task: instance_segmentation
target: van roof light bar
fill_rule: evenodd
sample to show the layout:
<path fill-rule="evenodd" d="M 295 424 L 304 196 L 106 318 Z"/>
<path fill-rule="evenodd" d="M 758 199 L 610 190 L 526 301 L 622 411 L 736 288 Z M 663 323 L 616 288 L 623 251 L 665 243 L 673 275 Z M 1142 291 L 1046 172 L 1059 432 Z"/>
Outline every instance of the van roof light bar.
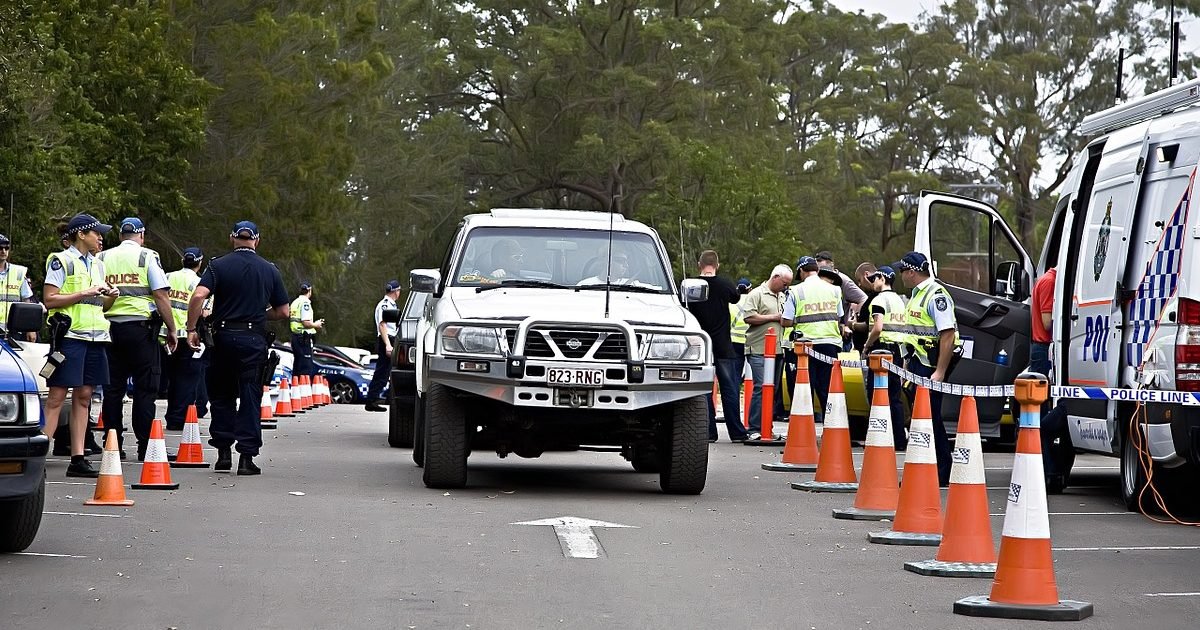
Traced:
<path fill-rule="evenodd" d="M 1111 108 L 1086 116 L 1080 125 L 1079 132 L 1086 137 L 1108 132 L 1128 125 L 1157 117 L 1183 107 L 1200 102 L 1200 79 L 1194 79 Z"/>

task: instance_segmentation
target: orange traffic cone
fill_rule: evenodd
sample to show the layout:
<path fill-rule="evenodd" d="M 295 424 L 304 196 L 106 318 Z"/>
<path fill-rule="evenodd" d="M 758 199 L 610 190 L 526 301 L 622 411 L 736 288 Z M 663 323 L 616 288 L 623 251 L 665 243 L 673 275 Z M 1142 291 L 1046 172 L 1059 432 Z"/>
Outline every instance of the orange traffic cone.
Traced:
<path fill-rule="evenodd" d="M 806 340 L 794 342 L 794 351 L 797 357 L 797 369 L 795 383 L 791 400 L 791 407 L 785 446 L 780 462 L 762 464 L 762 469 L 772 471 L 797 472 L 812 472 L 816 470 L 819 457 L 813 409 L 813 403 L 808 366 L 809 358 L 806 351 L 811 347 L 811 342 Z M 840 363 L 836 360 L 832 368 L 836 371 L 840 370 Z"/>
<path fill-rule="evenodd" d="M 312 393 L 311 380 L 309 376 L 301 376 L 301 392 L 303 403 L 305 410 L 311 409 L 314 405 L 312 397 Z"/>
<path fill-rule="evenodd" d="M 896 516 L 890 531 L 868 533 L 868 540 L 873 543 L 924 546 L 938 546 L 941 540 L 942 523 L 941 500 L 938 481 L 936 453 L 933 443 L 933 427 L 928 390 L 924 387 L 917 387 L 910 428 L 909 447 L 906 452 L 898 505 Z"/>
<path fill-rule="evenodd" d="M 300 384 L 301 376 L 294 376 L 290 382 L 289 396 L 293 414 L 303 414 L 306 410 L 304 407 Z"/>
<path fill-rule="evenodd" d="M 989 518 L 989 504 L 986 491 L 985 473 L 975 397 L 965 396 L 961 400 L 957 430 L 952 457 L 953 461 L 941 541 L 935 560 L 905 562 L 904 569 L 926 576 L 991 578 L 996 568 L 996 550 Z"/>
<path fill-rule="evenodd" d="M 314 408 L 319 408 L 325 405 L 321 391 L 321 384 L 322 376 L 318 374 L 319 375 L 314 376 L 311 383 L 311 395 Z"/>
<path fill-rule="evenodd" d="M 773 425 L 774 384 L 776 371 L 775 354 L 778 348 L 777 333 L 772 329 L 768 329 L 764 343 L 764 380 L 761 390 L 761 409 L 762 417 L 760 438 L 755 440 L 747 440 L 743 443 L 748 446 L 782 446 L 785 442 L 778 436 L 774 434 Z"/>
<path fill-rule="evenodd" d="M 101 410 L 98 414 L 96 425 L 91 429 L 98 431 L 105 431 L 105 427 L 103 417 L 103 413 Z"/>
<path fill-rule="evenodd" d="M 748 431 L 750 427 L 750 412 L 753 390 L 753 383 L 752 372 L 747 361 L 743 366 L 743 384 L 742 388 L 743 398 L 743 427 Z"/>
<path fill-rule="evenodd" d="M 197 414 L 195 405 L 189 405 L 186 416 L 180 444 L 175 461 L 171 462 L 170 466 L 176 468 L 206 468 L 210 465 L 204 461 Z"/>
<path fill-rule="evenodd" d="M 260 421 L 273 421 L 274 416 L 272 403 L 269 386 L 263 385 L 263 394 L 260 409 Z"/>
<path fill-rule="evenodd" d="M 152 421 L 146 453 L 139 483 L 132 484 L 132 488 L 139 489 L 173 490 L 179 487 L 179 483 L 172 483 L 170 475 L 170 467 L 167 459 L 166 446 L 161 420 L 156 418 Z"/>
<path fill-rule="evenodd" d="M 818 466 L 813 480 L 790 484 L 793 489 L 815 492 L 831 492 L 852 493 L 857 491 L 858 485 L 853 463 L 849 422 L 840 361 L 835 361 L 832 372 L 820 448 Z"/>
<path fill-rule="evenodd" d="M 322 374 L 321 379 L 321 384 L 322 406 L 330 405 L 332 402 L 328 380 Z"/>
<path fill-rule="evenodd" d="M 118 442 L 115 429 L 111 429 L 107 432 L 100 470 L 93 498 L 85 501 L 83 505 L 106 506 L 132 506 L 134 501 L 126 498 L 120 461 Z"/>
<path fill-rule="evenodd" d="M 889 520 L 894 518 L 899 496 L 898 479 L 893 435 L 890 425 L 890 411 L 886 368 L 882 364 L 883 360 L 891 361 L 891 354 L 879 349 L 869 355 L 869 364 L 874 380 L 874 389 L 869 418 L 860 483 L 853 508 L 833 510 L 833 518 L 859 520 Z"/>
<path fill-rule="evenodd" d="M 1080 620 L 1093 615 L 1092 603 L 1059 599 L 1054 572 L 1049 527 L 1048 511 L 1040 439 L 1040 406 L 1047 399 L 1049 386 L 1046 376 L 1029 372 L 1018 375 L 1015 384 L 1015 397 L 1020 404 L 1020 416 L 1017 448 L 1014 460 L 996 573 L 990 595 L 968 597 L 954 602 L 953 613 L 969 616 L 1011 618 L 1051 621 Z"/>
<path fill-rule="evenodd" d="M 283 378 L 280 383 L 279 388 L 279 392 L 274 413 L 274 417 L 293 417 L 294 415 L 291 404 L 291 398 L 290 393 L 291 391 L 289 379 Z"/>

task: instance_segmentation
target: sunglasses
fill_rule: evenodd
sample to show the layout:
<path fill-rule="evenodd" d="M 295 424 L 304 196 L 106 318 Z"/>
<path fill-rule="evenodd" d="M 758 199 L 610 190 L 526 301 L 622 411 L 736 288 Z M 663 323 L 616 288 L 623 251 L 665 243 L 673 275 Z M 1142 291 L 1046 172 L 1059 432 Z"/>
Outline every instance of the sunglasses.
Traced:
<path fill-rule="evenodd" d="M 11 250 L 11 246 L 9 245 L 0 245 L 0 250 L 6 251 Z"/>

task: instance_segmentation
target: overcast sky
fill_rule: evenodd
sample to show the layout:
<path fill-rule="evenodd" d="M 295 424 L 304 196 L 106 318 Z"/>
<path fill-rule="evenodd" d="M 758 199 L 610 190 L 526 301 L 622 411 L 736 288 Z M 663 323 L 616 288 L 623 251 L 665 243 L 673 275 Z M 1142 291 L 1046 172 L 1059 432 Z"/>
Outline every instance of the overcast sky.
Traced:
<path fill-rule="evenodd" d="M 846 12 L 855 12 L 861 10 L 867 14 L 880 13 L 887 17 L 889 21 L 896 22 L 913 23 L 919 14 L 945 3 L 941 0 L 831 0 L 831 4 Z"/>

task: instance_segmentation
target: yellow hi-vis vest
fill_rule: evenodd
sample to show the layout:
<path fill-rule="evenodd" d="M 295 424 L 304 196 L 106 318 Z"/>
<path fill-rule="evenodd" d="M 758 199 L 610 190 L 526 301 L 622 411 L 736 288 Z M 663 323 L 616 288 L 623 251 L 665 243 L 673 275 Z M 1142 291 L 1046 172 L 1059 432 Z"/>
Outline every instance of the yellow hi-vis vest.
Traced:
<path fill-rule="evenodd" d="M 308 329 L 303 326 L 301 316 L 302 306 L 309 305 L 311 309 L 309 298 L 303 295 L 301 295 L 291 302 L 289 322 L 290 331 L 294 334 L 315 334 L 315 329 Z"/>
<path fill-rule="evenodd" d="M 185 268 L 165 274 L 169 285 L 169 299 L 171 307 L 171 311 L 176 327 L 178 336 L 186 336 L 186 326 L 189 302 L 199 282 L 199 277 L 193 270 Z M 165 324 L 159 334 L 165 336 L 166 330 Z"/>
<path fill-rule="evenodd" d="M 789 289 L 795 306 L 794 329 L 800 331 L 806 339 L 815 343 L 827 343 L 842 344 L 841 330 L 838 321 L 838 310 L 842 297 L 840 289 L 822 280 L 810 282 L 802 282 Z M 790 338 L 790 330 L 785 332 L 785 340 Z"/>
<path fill-rule="evenodd" d="M 877 307 L 883 310 L 883 326 L 879 338 L 881 342 L 895 344 L 907 344 L 911 341 L 907 332 L 908 328 L 906 306 L 904 299 L 890 289 L 876 295 L 871 302 L 871 321 L 874 321 L 874 309 Z M 898 356 L 893 359 L 899 361 Z"/>
<path fill-rule="evenodd" d="M 750 326 L 745 322 L 744 317 L 739 304 L 729 304 L 730 320 L 730 339 L 732 343 L 739 344 L 745 344 L 746 340 L 746 334 Z"/>
<path fill-rule="evenodd" d="M 89 341 L 109 341 L 109 323 L 103 313 L 103 298 L 98 295 L 89 297 L 67 307 L 50 309 L 48 315 L 62 313 L 71 318 L 71 326 L 65 337 Z M 64 269 L 65 278 L 60 288 L 60 294 L 77 293 L 93 286 L 104 285 L 104 265 L 95 260 L 90 267 L 69 250 L 50 254 L 47 259 L 47 272 L 56 261 Z"/>
<path fill-rule="evenodd" d="M 906 310 L 907 332 L 910 336 L 909 343 L 922 364 L 929 367 L 935 367 L 929 360 L 928 349 L 939 342 L 940 334 L 933 319 L 928 313 L 928 305 L 931 300 L 944 297 L 950 313 L 954 314 L 954 303 L 952 298 L 942 285 L 932 281 L 924 287 L 916 289 L 908 302 Z M 961 341 L 956 325 L 954 331 L 954 340 L 955 346 L 961 345 Z"/>
<path fill-rule="evenodd" d="M 157 253 L 152 250 L 141 247 L 120 246 L 114 249 L 101 252 L 98 257 L 105 265 L 105 280 L 120 290 L 120 295 L 105 313 L 108 318 L 121 317 L 149 318 L 155 307 L 149 283 L 149 265 L 158 259 Z"/>
<path fill-rule="evenodd" d="M 21 302 L 21 290 L 28 275 L 26 267 L 9 263 L 4 283 L 0 285 L 0 325 L 6 325 L 11 303 Z"/>

